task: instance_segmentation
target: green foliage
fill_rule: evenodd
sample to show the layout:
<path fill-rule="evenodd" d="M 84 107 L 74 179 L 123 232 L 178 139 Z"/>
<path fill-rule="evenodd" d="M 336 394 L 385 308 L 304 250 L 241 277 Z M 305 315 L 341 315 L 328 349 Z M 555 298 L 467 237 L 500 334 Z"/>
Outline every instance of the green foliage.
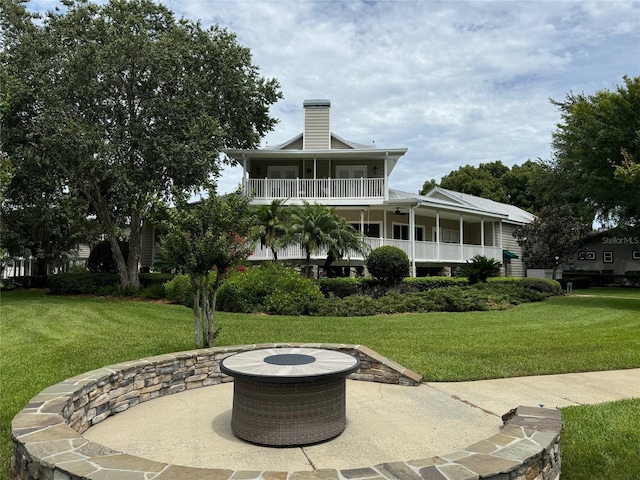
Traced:
<path fill-rule="evenodd" d="M 281 98 L 278 81 L 261 77 L 248 49 L 239 45 L 234 34 L 215 25 L 204 30 L 199 22 L 176 18 L 164 5 L 148 0 L 95 2 L 64 1 L 65 8 L 51 10 L 36 20 L 23 13 L 3 16 L 2 72 L 8 92 L 9 110 L 3 121 L 3 143 L 17 172 L 32 172 L 85 204 L 84 213 L 94 213 L 108 238 L 116 238 L 125 226 L 130 226 L 130 251 L 126 262 L 121 252 L 114 252 L 123 285 L 138 289 L 137 269 L 125 267 L 138 265 L 141 229 L 153 203 L 170 198 L 174 189 L 185 192 L 202 187 L 219 172 L 223 148 L 254 148 L 277 121 L 269 116 L 269 106 Z M 15 11 L 20 8 L 13 2 L 6 2 Z M 39 186 L 26 184 L 34 193 Z"/>
<path fill-rule="evenodd" d="M 98 243 L 91 249 L 89 257 L 87 261 L 87 270 L 92 273 L 118 273 L 118 269 L 115 261 L 113 257 L 111 246 L 109 240 L 105 240 Z M 128 255 L 128 242 L 120 241 L 119 243 L 122 252 L 126 259 Z"/>
<path fill-rule="evenodd" d="M 486 282 L 489 277 L 496 277 L 500 275 L 500 262 L 494 259 L 491 259 L 481 255 L 476 255 L 471 260 L 456 268 L 455 272 L 456 276 L 466 277 L 471 285 L 480 282 Z"/>
<path fill-rule="evenodd" d="M 262 265 L 233 273 L 220 289 L 218 296 L 218 306 L 222 311 L 248 313 L 259 312 L 275 314 L 298 315 L 308 313 L 311 305 L 322 299 L 322 294 L 316 283 L 303 277 L 294 269 L 273 262 L 269 262 Z"/>
<path fill-rule="evenodd" d="M 510 169 L 499 161 L 481 164 L 477 167 L 467 165 L 443 177 L 439 186 L 442 188 L 473 195 L 516 206 L 530 212 L 536 212 L 546 203 L 541 194 L 541 186 L 544 182 L 544 167 L 539 163 L 529 160 L 521 165 L 515 165 Z M 420 194 L 426 194 L 428 190 L 437 185 L 426 182 Z"/>
<path fill-rule="evenodd" d="M 160 300 L 166 298 L 165 287 L 161 284 L 155 283 L 143 289 L 140 293 L 141 298 Z"/>
<path fill-rule="evenodd" d="M 319 283 L 320 289 L 325 297 L 335 297 L 342 298 L 363 293 L 362 278 L 322 278 Z"/>
<path fill-rule="evenodd" d="M 406 253 L 397 247 L 389 246 L 383 246 L 375 249 L 371 252 L 366 261 L 366 265 L 371 275 L 384 285 L 389 286 L 393 286 L 409 275 L 410 271 L 410 263 Z"/>
<path fill-rule="evenodd" d="M 443 288 L 453 286 L 460 286 L 468 284 L 467 278 L 439 276 L 434 276 L 432 277 L 410 277 L 403 279 L 402 283 L 396 287 L 399 288 L 403 291 L 425 291 L 439 288 Z"/>
<path fill-rule="evenodd" d="M 48 277 L 48 283 L 51 294 L 56 295 L 83 294 L 98 294 L 103 287 L 110 287 L 118 283 L 118 275 L 110 273 L 62 273 L 63 274 L 52 275 Z"/>
<path fill-rule="evenodd" d="M 552 268 L 554 279 L 559 265 L 569 260 L 574 253 L 580 249 L 584 241 L 592 231 L 591 224 L 580 220 L 576 215 L 573 208 L 567 205 L 556 205 L 543 207 L 533 222 L 519 227 L 514 231 L 514 236 L 523 250 L 523 260 L 529 268 Z"/>
<path fill-rule="evenodd" d="M 285 201 L 278 199 L 274 199 L 271 204 L 254 207 L 253 212 L 255 216 L 255 223 L 260 229 L 259 238 L 262 246 L 271 249 L 274 260 L 277 260 L 277 251 L 286 243 L 285 239 L 287 231 L 289 210 L 284 206 Z"/>
<path fill-rule="evenodd" d="M 162 239 L 161 248 L 165 257 L 171 258 L 179 270 L 187 274 L 191 285 L 193 304 L 195 341 L 196 347 L 212 347 L 217 330 L 214 326 L 217 290 L 232 269 L 240 265 L 251 255 L 254 242 L 251 237 L 254 224 L 249 208 L 249 199 L 238 191 L 223 197 L 217 196 L 214 190 L 210 189 L 207 197 L 194 204 L 187 204 L 187 196 L 176 196 L 176 207 L 169 211 L 168 219 L 164 225 L 167 233 Z"/>
<path fill-rule="evenodd" d="M 550 279 L 526 278 L 507 277 L 495 277 L 487 279 L 487 282 L 492 284 L 501 283 L 511 283 L 543 293 L 551 295 L 560 295 L 562 288 L 561 283 L 558 281 Z"/>
<path fill-rule="evenodd" d="M 168 300 L 174 303 L 180 304 L 192 308 L 193 306 L 193 293 L 191 283 L 188 275 L 180 274 L 164 284 L 165 295 Z"/>
<path fill-rule="evenodd" d="M 324 298 L 316 302 L 312 307 L 310 314 L 314 316 L 347 317 L 362 316 L 370 316 L 380 313 L 376 300 L 367 295 L 357 294 L 342 298 L 338 297 Z"/>
<path fill-rule="evenodd" d="M 570 204 L 580 211 L 581 217 L 590 221 L 596 216 L 604 222 L 612 222 L 619 225 L 637 225 L 640 220 L 640 177 L 637 173 L 637 166 L 640 160 L 640 77 L 624 76 L 623 84 L 616 87 L 614 91 L 601 90 L 591 95 L 569 93 L 563 101 L 551 101 L 559 109 L 562 119 L 553 135 L 553 158 L 549 166 L 553 174 L 553 194 L 555 199 Z"/>
<path fill-rule="evenodd" d="M 360 294 L 344 297 L 330 297 L 316 303 L 310 313 L 316 316 L 363 316 L 381 314 L 442 312 L 459 312 L 505 310 L 519 304 L 540 301 L 559 292 L 559 283 L 551 284 L 547 282 L 526 282 L 513 279 L 510 281 L 485 283 L 473 285 L 458 285 L 428 289 L 421 291 L 400 291 L 403 289 L 393 289 L 378 297 Z"/>
<path fill-rule="evenodd" d="M 290 245 L 297 244 L 301 246 L 306 256 L 305 276 L 310 277 L 310 268 L 311 256 L 325 250 L 327 254 L 325 268 L 329 273 L 331 264 L 338 259 L 349 258 L 350 252 L 366 255 L 369 251 L 369 245 L 365 242 L 363 234 L 357 231 L 349 224 L 345 218 L 337 214 L 334 209 L 323 205 L 304 201 L 302 206 L 290 206 L 285 244 Z"/>

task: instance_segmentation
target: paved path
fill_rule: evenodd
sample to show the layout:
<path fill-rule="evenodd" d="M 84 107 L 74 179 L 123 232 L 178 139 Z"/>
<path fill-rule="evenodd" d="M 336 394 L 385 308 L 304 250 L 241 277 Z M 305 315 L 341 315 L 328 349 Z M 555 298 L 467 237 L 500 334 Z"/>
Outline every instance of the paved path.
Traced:
<path fill-rule="evenodd" d="M 535 406 L 543 405 L 548 408 L 597 403 L 640 396 L 640 369 L 528 377 L 457 383 L 425 383 L 416 388 L 354 381 L 347 383 L 347 426 L 343 434 L 331 441 L 305 447 L 281 448 L 258 447 L 237 439 L 230 430 L 232 383 L 192 390 L 144 403 L 108 419 L 84 433 L 86 438 L 124 452 L 151 459 L 190 466 L 242 470 L 281 470 L 296 471 L 329 468 L 357 468 L 391 461 L 423 458 L 452 452 L 490 436 L 499 430 L 502 414 L 520 405 Z"/>

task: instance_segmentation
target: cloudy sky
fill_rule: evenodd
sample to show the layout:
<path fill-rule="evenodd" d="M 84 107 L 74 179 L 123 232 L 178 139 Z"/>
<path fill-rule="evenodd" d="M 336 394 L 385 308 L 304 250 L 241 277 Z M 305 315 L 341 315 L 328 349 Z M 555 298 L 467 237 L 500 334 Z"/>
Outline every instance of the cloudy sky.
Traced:
<path fill-rule="evenodd" d="M 568 92 L 589 94 L 621 85 L 623 75 L 640 76 L 640 1 L 539 1 L 323 0 L 162 0 L 176 15 L 202 21 L 203 27 L 215 23 L 236 33 L 240 44 L 249 48 L 263 76 L 278 78 L 284 98 L 272 107 L 272 115 L 280 120 L 278 127 L 263 140 L 263 146 L 280 143 L 302 132 L 304 99 L 331 99 L 331 130 L 343 138 L 365 144 L 375 143 L 378 148 L 409 148 L 391 175 L 391 187 L 417 193 L 426 179 L 439 178 L 464 165 L 477 165 L 498 160 L 510 166 L 533 159 L 550 157 L 550 140 L 560 115 L 549 99 L 562 100 Z M 239 180 L 239 170 L 226 170 L 220 182 L 220 191 L 233 191 Z M 58 3 L 51 0 L 39 0 L 33 4 L 52 6 Z"/>

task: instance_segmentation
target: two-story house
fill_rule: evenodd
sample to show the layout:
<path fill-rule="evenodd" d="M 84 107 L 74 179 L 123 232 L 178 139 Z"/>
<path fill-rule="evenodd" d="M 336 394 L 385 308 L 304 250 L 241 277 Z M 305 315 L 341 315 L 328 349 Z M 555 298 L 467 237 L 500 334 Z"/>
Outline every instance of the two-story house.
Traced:
<path fill-rule="evenodd" d="M 535 216 L 519 208 L 478 197 L 438 188 L 423 196 L 391 189 L 388 178 L 397 163 L 406 152 L 407 148 L 384 148 L 356 143 L 340 137 L 330 131 L 330 100 L 305 100 L 303 132 L 283 144 L 263 149 L 231 150 L 225 152 L 242 166 L 242 189 L 256 205 L 267 204 L 276 199 L 285 199 L 288 206 L 306 202 L 324 204 L 333 208 L 366 236 L 372 248 L 384 245 L 397 246 L 406 252 L 412 264 L 412 274 L 420 276 L 446 273 L 478 254 L 503 262 L 505 276 L 524 276 L 525 270 L 520 258 L 520 249 L 512 234 L 517 226 L 531 222 Z M 300 248 L 290 247 L 278 252 L 278 260 L 303 260 L 304 255 Z M 262 261 L 273 259 L 270 250 L 258 248 L 249 260 Z M 362 265 L 364 259 L 351 257 L 349 261 L 351 266 Z M 319 266 L 327 255 L 321 253 L 314 259 Z"/>

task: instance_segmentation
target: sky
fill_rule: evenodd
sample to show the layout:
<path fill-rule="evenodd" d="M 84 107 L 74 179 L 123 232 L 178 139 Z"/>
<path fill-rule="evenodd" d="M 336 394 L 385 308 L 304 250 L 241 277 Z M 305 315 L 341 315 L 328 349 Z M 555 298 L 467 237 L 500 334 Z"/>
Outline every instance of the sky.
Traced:
<path fill-rule="evenodd" d="M 560 120 L 559 110 L 549 100 L 563 100 L 569 92 L 591 95 L 600 90 L 613 90 L 623 83 L 623 75 L 640 76 L 640 1 L 609 0 L 587 1 L 518 0 L 508 1 L 356 0 L 162 0 L 178 16 L 200 21 L 204 28 L 215 23 L 235 33 L 239 44 L 249 49 L 262 77 L 278 79 L 284 98 L 272 106 L 270 114 L 280 120 L 276 128 L 263 139 L 262 146 L 277 145 L 302 132 L 304 99 L 330 99 L 331 107 L 330 130 L 344 139 L 381 148 L 409 148 L 390 175 L 390 187 L 417 194 L 426 180 L 440 178 L 461 167 L 500 160 L 509 167 L 531 160 L 551 158 L 551 136 Z M 234 190 L 240 180 L 241 168 L 225 169 L 219 181 L 219 194 Z M 51 9 L 58 1 L 36 0 L 28 9 Z"/>

